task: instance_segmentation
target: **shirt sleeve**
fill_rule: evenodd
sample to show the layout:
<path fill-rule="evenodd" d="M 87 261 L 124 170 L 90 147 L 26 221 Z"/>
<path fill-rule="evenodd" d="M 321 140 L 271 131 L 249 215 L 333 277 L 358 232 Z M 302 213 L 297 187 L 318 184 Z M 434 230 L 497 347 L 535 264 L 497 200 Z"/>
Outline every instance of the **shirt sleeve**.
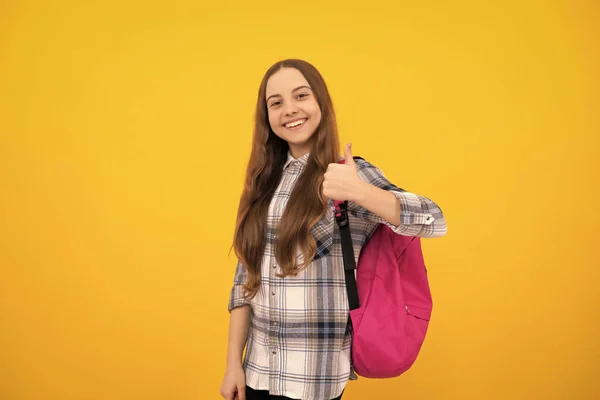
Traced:
<path fill-rule="evenodd" d="M 357 171 L 361 179 L 377 187 L 392 193 L 399 199 L 401 206 L 401 220 L 400 225 L 396 226 L 363 207 L 352 201 L 348 201 L 349 212 L 357 218 L 368 222 L 373 229 L 377 223 L 382 223 L 390 227 L 397 234 L 408 236 L 426 237 L 431 238 L 444 236 L 447 232 L 446 220 L 439 206 L 427 197 L 411 193 L 396 186 L 388 180 L 380 169 L 362 159 L 356 159 Z"/>
<path fill-rule="evenodd" d="M 243 287 L 247 280 L 247 271 L 244 267 L 242 263 L 238 261 L 235 272 L 234 281 L 233 288 L 232 286 L 228 307 L 228 311 L 230 312 L 235 308 L 250 304 L 249 300 L 245 298 L 244 294 Z"/>

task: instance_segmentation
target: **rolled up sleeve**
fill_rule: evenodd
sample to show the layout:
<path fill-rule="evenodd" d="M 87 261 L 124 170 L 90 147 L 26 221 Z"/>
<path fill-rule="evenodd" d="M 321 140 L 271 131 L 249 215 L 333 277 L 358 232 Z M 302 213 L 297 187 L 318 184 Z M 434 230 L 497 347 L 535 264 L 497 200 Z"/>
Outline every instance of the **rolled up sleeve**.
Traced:
<path fill-rule="evenodd" d="M 230 312 L 235 308 L 250 304 L 250 301 L 246 299 L 244 295 L 243 286 L 246 282 L 247 278 L 247 272 L 242 263 L 238 261 L 235 272 L 234 283 L 230 293 L 230 297 L 228 307 L 228 311 Z"/>
<path fill-rule="evenodd" d="M 433 201 L 426 197 L 407 192 L 392 191 L 400 201 L 401 205 L 401 222 L 399 226 L 395 226 L 386 221 L 385 222 L 395 233 L 404 235 L 431 238 L 444 236 L 447 232 L 446 220 L 441 210 Z"/>

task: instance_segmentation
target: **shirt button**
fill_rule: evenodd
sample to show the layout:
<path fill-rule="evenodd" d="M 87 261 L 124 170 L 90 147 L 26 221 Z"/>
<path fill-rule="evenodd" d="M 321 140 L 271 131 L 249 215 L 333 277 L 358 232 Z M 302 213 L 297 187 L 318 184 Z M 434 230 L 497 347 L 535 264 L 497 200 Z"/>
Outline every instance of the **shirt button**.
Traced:
<path fill-rule="evenodd" d="M 272 351 L 272 355 L 273 353 L 275 356 L 276 352 L 277 351 Z"/>
<path fill-rule="evenodd" d="M 271 294 L 274 296 L 276 293 L 273 291 Z"/>

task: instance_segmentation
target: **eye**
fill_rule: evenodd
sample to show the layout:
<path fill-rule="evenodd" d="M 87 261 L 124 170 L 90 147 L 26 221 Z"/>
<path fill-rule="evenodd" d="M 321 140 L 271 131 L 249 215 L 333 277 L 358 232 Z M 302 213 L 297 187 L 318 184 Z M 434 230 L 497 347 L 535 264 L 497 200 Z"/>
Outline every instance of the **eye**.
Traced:
<path fill-rule="evenodd" d="M 270 106 L 271 107 L 272 107 L 276 106 L 280 104 L 280 101 L 275 101 L 271 103 Z"/>
<path fill-rule="evenodd" d="M 307 93 L 301 93 L 297 95 L 297 98 L 302 98 L 307 97 L 311 94 Z"/>

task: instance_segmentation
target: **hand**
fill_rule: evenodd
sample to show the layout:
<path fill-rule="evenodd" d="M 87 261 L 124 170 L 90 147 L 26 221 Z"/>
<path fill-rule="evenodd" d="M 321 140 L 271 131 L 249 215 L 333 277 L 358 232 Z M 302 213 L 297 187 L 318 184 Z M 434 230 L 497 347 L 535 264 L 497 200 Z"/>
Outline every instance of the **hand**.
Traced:
<path fill-rule="evenodd" d="M 351 143 L 348 143 L 345 148 L 344 156 L 345 158 L 345 164 L 333 163 L 329 164 L 328 168 L 324 176 L 324 181 L 322 187 L 323 195 L 331 199 L 339 201 L 352 200 L 356 200 L 362 192 L 362 184 L 364 183 L 360 178 L 357 172 L 357 168 L 352 155 L 351 148 Z"/>
<path fill-rule="evenodd" d="M 229 368 L 227 368 L 225 374 L 220 391 L 221 396 L 226 400 L 246 400 L 245 392 L 246 386 L 246 381 L 245 374 L 243 369 L 240 364 L 240 366 Z"/>

